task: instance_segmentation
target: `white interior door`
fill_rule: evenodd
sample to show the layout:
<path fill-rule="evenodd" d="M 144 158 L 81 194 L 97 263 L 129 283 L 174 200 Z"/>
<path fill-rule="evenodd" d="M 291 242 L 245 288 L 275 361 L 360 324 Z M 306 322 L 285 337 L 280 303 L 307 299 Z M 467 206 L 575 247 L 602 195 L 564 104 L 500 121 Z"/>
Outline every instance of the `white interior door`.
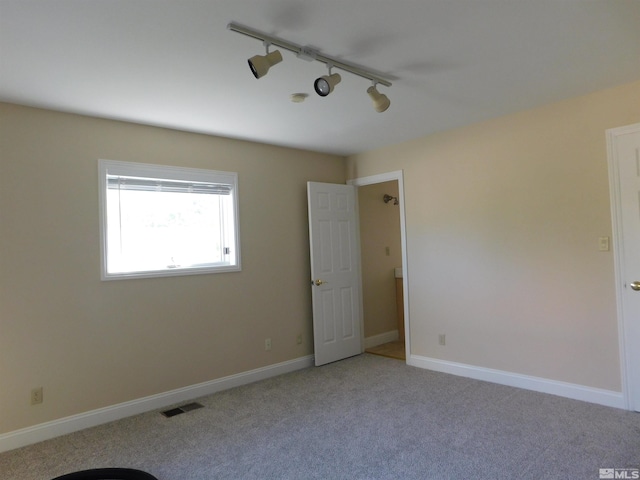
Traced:
<path fill-rule="evenodd" d="M 616 267 L 618 279 L 618 302 L 621 319 L 622 344 L 624 352 L 623 360 L 626 373 L 626 391 L 630 410 L 640 411 L 640 124 L 608 131 L 608 135 L 612 190 L 612 202 L 614 206 L 614 226 L 616 234 Z"/>
<path fill-rule="evenodd" d="M 358 220 L 356 206 L 356 186 L 308 182 L 308 198 L 311 264 L 311 279 L 315 360 L 317 366 L 332 362 L 362 353 L 361 330 L 361 302 L 359 265 L 360 257 L 358 238 Z"/>

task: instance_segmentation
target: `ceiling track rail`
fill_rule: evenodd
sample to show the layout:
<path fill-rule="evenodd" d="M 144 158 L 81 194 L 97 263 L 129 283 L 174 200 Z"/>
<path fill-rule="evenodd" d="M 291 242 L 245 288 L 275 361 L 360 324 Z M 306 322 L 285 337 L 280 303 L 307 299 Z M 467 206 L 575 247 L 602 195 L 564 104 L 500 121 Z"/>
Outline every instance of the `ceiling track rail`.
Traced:
<path fill-rule="evenodd" d="M 273 45 L 284 49 L 294 53 L 300 58 L 311 61 L 315 60 L 325 64 L 330 68 L 334 67 L 369 80 L 374 84 L 380 84 L 389 87 L 393 84 L 390 81 L 361 67 L 352 64 L 320 53 L 316 50 L 306 46 L 302 46 L 288 41 L 233 22 L 226 25 L 229 30 L 254 38 L 261 41 L 266 45 Z"/>

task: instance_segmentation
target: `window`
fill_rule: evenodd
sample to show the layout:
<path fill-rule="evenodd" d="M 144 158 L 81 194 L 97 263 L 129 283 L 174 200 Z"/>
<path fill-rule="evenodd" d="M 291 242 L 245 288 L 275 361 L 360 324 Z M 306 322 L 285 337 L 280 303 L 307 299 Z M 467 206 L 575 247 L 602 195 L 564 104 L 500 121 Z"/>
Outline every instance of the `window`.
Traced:
<path fill-rule="evenodd" d="M 237 173 L 103 160 L 99 160 L 99 165 L 102 242 L 102 280 L 125 278 L 199 274 L 240 270 L 240 259 L 237 210 Z"/>

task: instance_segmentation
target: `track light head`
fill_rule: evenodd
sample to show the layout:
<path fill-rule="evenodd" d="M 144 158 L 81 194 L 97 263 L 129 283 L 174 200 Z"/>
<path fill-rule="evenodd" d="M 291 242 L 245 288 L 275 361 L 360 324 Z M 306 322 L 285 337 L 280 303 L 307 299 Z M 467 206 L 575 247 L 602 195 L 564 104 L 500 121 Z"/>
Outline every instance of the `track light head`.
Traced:
<path fill-rule="evenodd" d="M 390 101 L 386 95 L 379 93 L 375 85 L 373 85 L 366 90 L 373 102 L 375 110 L 380 113 L 386 111 L 390 105 Z"/>
<path fill-rule="evenodd" d="M 314 88 L 317 94 L 323 97 L 327 96 L 332 92 L 334 88 L 341 80 L 341 75 L 337 74 L 333 74 L 322 76 L 315 80 L 314 84 Z"/>
<path fill-rule="evenodd" d="M 282 61 L 282 56 L 279 50 L 276 50 L 272 52 L 265 55 L 258 55 L 251 57 L 248 61 L 251 70 L 256 79 L 258 79 L 266 75 L 270 67 Z"/>

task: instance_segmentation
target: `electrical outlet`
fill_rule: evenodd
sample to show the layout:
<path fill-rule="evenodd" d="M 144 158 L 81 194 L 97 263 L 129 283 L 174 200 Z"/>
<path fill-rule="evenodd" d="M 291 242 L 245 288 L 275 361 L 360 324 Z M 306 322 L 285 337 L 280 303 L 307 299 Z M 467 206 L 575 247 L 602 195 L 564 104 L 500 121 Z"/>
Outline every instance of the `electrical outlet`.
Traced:
<path fill-rule="evenodd" d="M 270 351 L 272 347 L 272 343 L 270 338 L 266 338 L 268 339 L 265 339 L 265 349 L 266 351 Z"/>
<path fill-rule="evenodd" d="M 296 339 L 296 343 L 299 345 L 302 344 L 302 334 L 298 334 Z"/>
<path fill-rule="evenodd" d="M 446 345 L 446 335 L 444 334 L 440 334 L 439 337 L 439 345 L 444 346 Z"/>
<path fill-rule="evenodd" d="M 31 394 L 31 405 L 35 405 L 43 403 L 43 387 L 37 387 L 32 389 Z"/>

